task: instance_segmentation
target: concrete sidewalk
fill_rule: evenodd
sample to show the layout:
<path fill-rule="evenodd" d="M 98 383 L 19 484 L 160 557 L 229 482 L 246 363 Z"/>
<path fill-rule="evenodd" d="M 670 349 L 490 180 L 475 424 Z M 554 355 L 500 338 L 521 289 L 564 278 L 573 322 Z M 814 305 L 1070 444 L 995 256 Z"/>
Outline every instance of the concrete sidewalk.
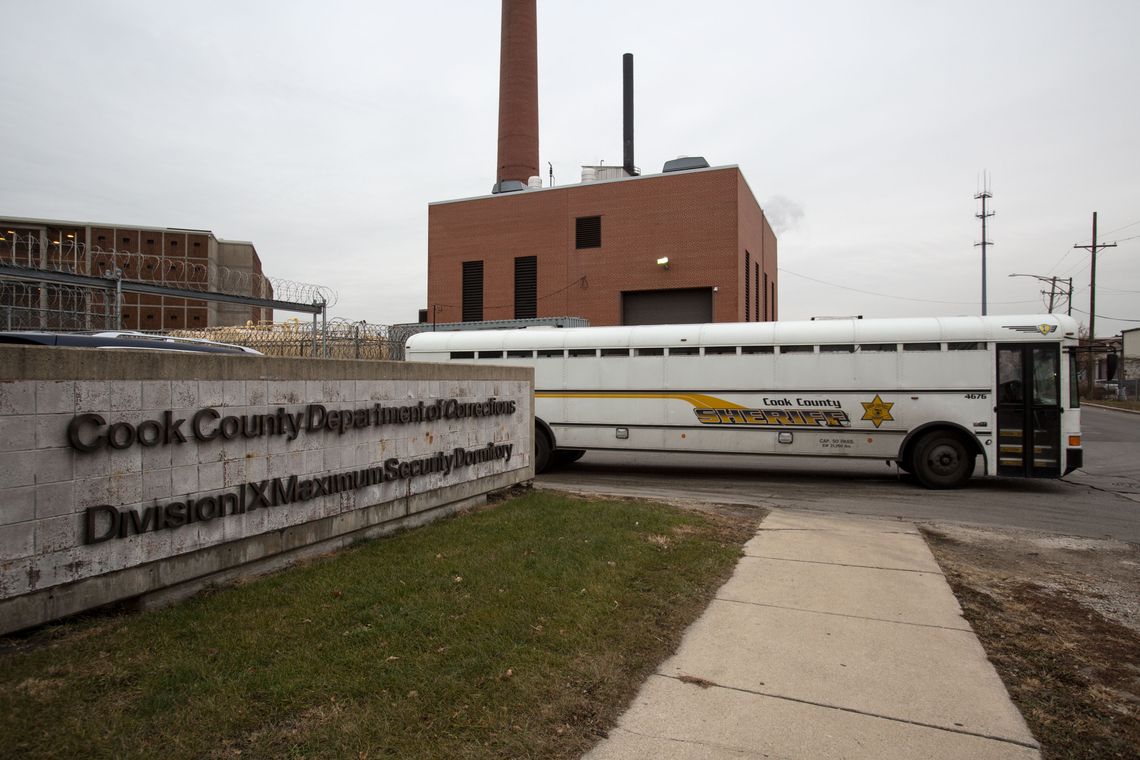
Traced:
<path fill-rule="evenodd" d="M 1037 745 L 981 647 L 920 533 L 908 522 L 776 510 L 766 518 L 731 577 L 702 616 L 687 630 L 679 650 L 650 677 L 608 738 L 586 755 L 587 760 L 699 758 L 797 758 L 819 760 L 826 758 L 1018 758 L 1039 758 Z"/>

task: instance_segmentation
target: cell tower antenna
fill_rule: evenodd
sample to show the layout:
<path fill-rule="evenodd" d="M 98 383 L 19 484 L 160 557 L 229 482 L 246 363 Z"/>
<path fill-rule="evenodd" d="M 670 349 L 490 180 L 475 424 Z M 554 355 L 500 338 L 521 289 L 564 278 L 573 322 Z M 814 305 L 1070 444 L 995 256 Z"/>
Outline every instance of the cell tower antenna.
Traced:
<path fill-rule="evenodd" d="M 982 237 L 980 243 L 975 243 L 975 247 L 980 246 L 982 255 L 981 260 L 982 267 L 981 276 L 981 313 L 984 317 L 987 313 L 987 247 L 994 244 L 987 238 L 987 219 L 996 213 L 992 210 L 987 211 L 987 201 L 993 197 L 990 191 L 990 179 L 987 171 L 982 173 L 982 189 L 974 195 L 975 200 L 981 200 L 981 212 L 974 215 L 981 220 L 982 228 Z"/>

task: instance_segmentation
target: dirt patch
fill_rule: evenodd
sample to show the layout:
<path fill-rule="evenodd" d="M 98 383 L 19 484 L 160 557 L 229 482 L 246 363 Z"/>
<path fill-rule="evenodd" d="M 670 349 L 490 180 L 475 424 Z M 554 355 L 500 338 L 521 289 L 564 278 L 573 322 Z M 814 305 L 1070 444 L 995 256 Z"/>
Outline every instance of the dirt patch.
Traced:
<path fill-rule="evenodd" d="M 1058 537 L 1024 531 L 980 529 L 937 524 L 923 529 L 929 544 L 948 579 L 966 615 L 1038 741 L 1044 758 L 1132 759 L 1140 757 L 1140 582 L 1140 547 L 1125 542 Z"/>

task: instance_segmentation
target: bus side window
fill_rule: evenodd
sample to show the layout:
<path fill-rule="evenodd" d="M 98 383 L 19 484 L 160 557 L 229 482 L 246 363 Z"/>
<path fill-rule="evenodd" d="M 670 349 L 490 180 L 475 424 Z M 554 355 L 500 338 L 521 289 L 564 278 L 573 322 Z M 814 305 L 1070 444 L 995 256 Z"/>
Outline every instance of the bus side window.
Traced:
<path fill-rule="evenodd" d="M 820 353 L 855 353 L 855 345 L 820 345 Z"/>
<path fill-rule="evenodd" d="M 903 343 L 903 351 L 940 351 L 942 347 L 940 343 Z"/>
<path fill-rule="evenodd" d="M 809 345 L 784 345 L 780 347 L 780 354 L 803 353 L 814 353 L 815 346 Z"/>
<path fill-rule="evenodd" d="M 947 349 L 951 351 L 962 350 L 986 350 L 986 343 L 982 342 L 951 342 L 947 344 Z"/>
<path fill-rule="evenodd" d="M 534 351 L 530 350 L 511 350 L 507 351 L 507 358 L 532 358 L 534 355 Z"/>
<path fill-rule="evenodd" d="M 742 354 L 774 354 L 774 347 L 769 345 L 746 345 L 741 348 Z"/>
<path fill-rule="evenodd" d="M 664 348 L 656 347 L 646 347 L 644 348 L 639 348 L 635 349 L 635 356 L 641 357 L 642 356 L 664 356 Z"/>
<path fill-rule="evenodd" d="M 700 351 L 699 346 L 687 346 L 683 347 L 669 347 L 669 356 L 694 356 L 699 355 Z"/>
<path fill-rule="evenodd" d="M 630 353 L 629 349 L 603 348 L 600 352 L 602 357 L 628 357 Z"/>
<path fill-rule="evenodd" d="M 857 347 L 860 352 L 897 352 L 897 344 L 889 343 L 880 343 L 878 344 L 862 344 Z"/>
<path fill-rule="evenodd" d="M 597 356 L 597 349 L 589 349 L 580 348 L 576 349 L 569 349 L 568 354 L 569 357 L 576 358 L 590 357 L 592 358 Z"/>
<path fill-rule="evenodd" d="M 737 347 L 733 346 L 705 346 L 705 355 L 737 355 Z"/>
<path fill-rule="evenodd" d="M 537 351 L 537 356 L 540 358 L 564 358 L 564 350 L 560 349 L 541 349 Z"/>
<path fill-rule="evenodd" d="M 472 359 L 476 357 L 474 351 L 454 351 L 450 352 L 450 359 Z"/>

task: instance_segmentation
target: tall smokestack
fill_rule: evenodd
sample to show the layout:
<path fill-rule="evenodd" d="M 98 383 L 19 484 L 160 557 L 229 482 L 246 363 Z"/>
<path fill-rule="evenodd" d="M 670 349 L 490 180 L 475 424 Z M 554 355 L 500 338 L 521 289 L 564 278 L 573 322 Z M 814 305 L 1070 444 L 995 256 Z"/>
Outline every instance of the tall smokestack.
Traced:
<path fill-rule="evenodd" d="M 634 117 L 633 72 L 633 55 L 627 52 L 623 57 L 623 166 L 627 175 L 634 176 L 637 172 L 634 161 Z"/>
<path fill-rule="evenodd" d="M 530 177 L 539 175 L 537 56 L 537 35 L 536 0 L 503 0 L 502 4 L 497 179 L 494 191 L 498 192 L 505 181 L 518 181 L 525 185 Z"/>

